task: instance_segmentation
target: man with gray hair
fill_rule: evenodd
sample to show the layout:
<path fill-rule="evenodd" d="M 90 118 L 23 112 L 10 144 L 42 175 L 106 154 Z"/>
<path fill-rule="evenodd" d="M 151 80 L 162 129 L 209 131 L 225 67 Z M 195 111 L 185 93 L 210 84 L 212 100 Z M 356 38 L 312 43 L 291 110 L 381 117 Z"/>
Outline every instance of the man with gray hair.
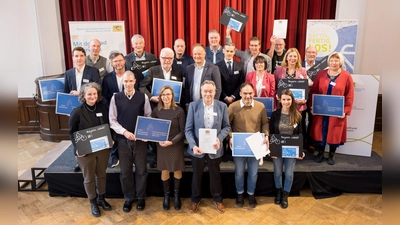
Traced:
<path fill-rule="evenodd" d="M 113 67 L 108 59 L 100 55 L 101 47 L 101 42 L 97 39 L 92 39 L 89 44 L 89 54 L 86 58 L 85 63 L 86 65 L 94 67 L 98 69 L 99 71 L 100 76 L 101 80 L 103 80 L 105 75 L 113 71 Z"/>
<path fill-rule="evenodd" d="M 272 59 L 272 69 L 271 73 L 273 74 L 276 68 L 281 65 L 282 62 L 287 51 L 285 48 L 285 43 L 284 39 L 280 38 L 277 37 L 273 35 L 270 39 L 271 44 L 270 48 L 266 50 L 266 54 Z"/>
<path fill-rule="evenodd" d="M 144 51 L 145 43 L 144 37 L 140 34 L 136 34 L 132 36 L 131 40 L 132 48 L 135 50 L 129 54 L 125 56 L 126 64 L 126 69 L 128 70 L 132 70 L 132 63 L 135 61 L 149 60 L 153 60 L 157 58 L 152 54 L 148 52 Z"/>
<path fill-rule="evenodd" d="M 224 56 L 222 52 L 222 47 L 220 44 L 220 35 L 218 31 L 214 29 L 212 30 L 210 30 L 208 34 L 208 38 L 210 46 L 207 46 L 206 49 L 206 61 L 211 63 L 215 64 L 223 60 L 224 58 Z"/>

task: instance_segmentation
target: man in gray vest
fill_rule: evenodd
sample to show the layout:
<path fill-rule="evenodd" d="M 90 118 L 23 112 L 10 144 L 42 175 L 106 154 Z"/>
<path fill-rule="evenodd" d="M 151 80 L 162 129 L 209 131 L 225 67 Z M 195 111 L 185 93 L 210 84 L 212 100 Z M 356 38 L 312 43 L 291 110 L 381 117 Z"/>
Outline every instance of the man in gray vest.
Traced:
<path fill-rule="evenodd" d="M 101 42 L 97 39 L 92 39 L 89 44 L 89 54 L 86 58 L 85 64 L 96 68 L 99 70 L 100 77 L 102 82 L 105 75 L 113 71 L 113 67 L 111 65 L 110 61 L 106 58 L 100 55 L 101 46 Z"/>

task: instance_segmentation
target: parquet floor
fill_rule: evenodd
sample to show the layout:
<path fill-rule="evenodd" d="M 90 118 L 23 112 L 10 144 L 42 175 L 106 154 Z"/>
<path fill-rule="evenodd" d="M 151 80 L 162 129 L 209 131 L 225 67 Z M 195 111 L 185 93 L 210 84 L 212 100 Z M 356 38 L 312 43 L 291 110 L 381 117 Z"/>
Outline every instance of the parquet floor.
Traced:
<path fill-rule="evenodd" d="M 98 225 L 105 224 L 199 224 L 255 224 L 259 225 L 264 224 L 288 225 L 293 224 L 336 224 L 357 225 L 382 224 L 382 195 L 374 194 L 356 194 L 344 193 L 339 197 L 317 200 L 311 195 L 311 190 L 307 188 L 301 191 L 301 197 L 289 197 L 289 207 L 285 210 L 273 204 L 273 197 L 257 197 L 258 205 L 253 209 L 247 207 L 239 208 L 235 207 L 235 199 L 224 199 L 227 210 L 223 215 L 216 211 L 211 199 L 203 199 L 196 214 L 190 214 L 187 209 L 191 199 L 183 198 L 183 208 L 177 211 L 172 208 L 168 211 L 162 210 L 162 197 L 147 197 L 146 202 L 146 207 L 144 211 L 138 212 L 134 207 L 130 213 L 122 212 L 123 199 L 107 199 L 113 208 L 111 211 L 101 211 L 101 217 L 96 218 L 91 215 L 89 202 L 86 198 L 66 197 L 50 197 L 47 192 L 18 192 L 18 224 L 76 224 L 83 225 L 94 224 Z M 22 173 L 39 159 L 48 151 L 58 144 L 39 140 L 39 134 L 18 135 L 18 176 Z M 373 149 L 382 156 L 382 133 L 377 131 L 374 135 Z"/>

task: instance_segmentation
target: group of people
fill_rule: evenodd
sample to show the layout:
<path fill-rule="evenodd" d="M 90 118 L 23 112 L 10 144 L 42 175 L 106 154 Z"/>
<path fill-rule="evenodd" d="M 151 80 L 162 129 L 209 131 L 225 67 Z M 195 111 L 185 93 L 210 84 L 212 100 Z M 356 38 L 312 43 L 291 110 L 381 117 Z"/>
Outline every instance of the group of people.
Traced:
<path fill-rule="evenodd" d="M 180 191 L 180 182 L 184 168 L 184 138 L 188 143 L 186 152 L 190 155 L 193 171 L 189 212 L 193 213 L 197 212 L 202 196 L 202 176 L 204 168 L 207 164 L 210 177 L 210 190 L 216 210 L 222 214 L 227 209 L 223 203 L 220 170 L 221 157 L 232 149 L 232 132 L 263 133 L 267 152 L 270 134 L 304 135 L 307 143 L 311 144 L 310 139 L 314 140 L 314 147 L 318 152 L 315 161 L 321 163 L 324 159 L 325 146 L 329 145 L 328 163 L 333 166 L 335 150 L 346 141 L 346 117 L 350 115 L 354 96 L 353 83 L 350 74 L 343 69 L 343 56 L 339 53 L 333 53 L 328 59 L 329 69 L 320 71 L 313 81 L 308 81 L 310 88 L 308 100 L 295 99 L 293 94 L 288 88 L 278 94 L 276 85 L 280 79 L 308 79 L 306 71 L 314 65 L 317 52 L 311 45 L 306 50 L 306 61 L 302 65 L 301 56 L 296 48 L 285 49 L 284 40 L 271 36 L 271 48 L 264 54 L 260 52 L 261 43 L 259 38 L 253 36 L 249 41 L 249 50 L 237 50 L 230 36 L 231 30 L 229 26 L 226 30 L 226 45 L 220 46 L 220 33 L 214 29 L 208 33 L 210 46 L 195 44 L 192 49 L 192 56 L 185 54 L 185 40 L 177 39 L 174 44 L 174 49 L 164 47 L 160 52 L 160 65 L 151 67 L 146 76 L 138 80 L 138 75 L 132 71 L 132 63 L 136 61 L 157 59 L 154 55 L 144 51 L 144 38 L 136 33 L 131 40 L 134 51 L 126 56 L 118 52 L 111 52 L 108 59 L 99 55 L 101 42 L 95 39 L 90 42 L 88 56 L 83 48 L 75 47 L 72 52 L 75 67 L 65 72 L 65 92 L 78 96 L 83 105 L 74 109 L 69 120 L 69 134 L 75 147 L 74 132 L 106 123 L 110 125 L 114 142 L 111 151 L 105 150 L 85 155 L 79 155 L 76 146 L 74 150 L 78 164 L 73 170 L 81 169 L 84 179 L 84 187 L 91 204 L 91 211 L 94 216 L 100 216 L 99 206 L 106 210 L 111 210 L 111 206 L 105 200 L 106 169 L 110 155 L 112 159 L 112 166 L 120 165 L 120 181 L 125 200 L 122 211 L 127 212 L 131 211 L 134 200 L 137 199 L 137 210 L 144 210 L 145 205 L 147 174 L 147 149 L 151 148 L 157 154 L 153 163 L 161 173 L 161 179 L 164 191 L 163 210 L 170 210 L 170 196 L 173 189 L 174 207 L 177 211 L 181 208 Z M 258 169 L 261 162 L 254 157 L 235 157 L 233 159 L 235 167 L 236 205 L 242 208 L 245 204 L 245 172 L 247 167 L 247 189 L 248 205 L 253 208 L 257 205 L 255 194 Z M 284 158 L 270 155 L 273 161 L 276 192 L 275 204 L 279 204 L 283 208 L 288 208 L 288 198 L 294 177 L 295 158 Z M 143 116 L 171 120 L 171 126 L 167 141 L 151 144 L 144 140 L 137 140 L 134 132 L 138 116 Z M 310 110 L 312 105 L 312 94 L 340 95 L 345 97 L 344 115 L 339 117 L 313 115 Z M 173 89 L 169 86 L 162 87 L 158 96 L 151 95 L 152 83 L 154 78 L 183 82 L 182 98 L 180 102 L 175 102 Z M 199 146 L 199 128 L 217 129 L 217 137 L 213 146 L 217 154 L 204 153 Z M 253 100 L 254 97 L 272 97 L 276 99 L 275 109 L 269 120 L 263 103 Z M 311 122 L 306 130 L 305 119 L 306 115 Z M 304 159 L 305 154 L 301 150 L 298 160 Z M 234 55 L 240 58 L 240 62 L 233 60 Z M 282 182 L 283 169 L 285 174 Z M 172 171 L 173 179 L 169 176 Z"/>

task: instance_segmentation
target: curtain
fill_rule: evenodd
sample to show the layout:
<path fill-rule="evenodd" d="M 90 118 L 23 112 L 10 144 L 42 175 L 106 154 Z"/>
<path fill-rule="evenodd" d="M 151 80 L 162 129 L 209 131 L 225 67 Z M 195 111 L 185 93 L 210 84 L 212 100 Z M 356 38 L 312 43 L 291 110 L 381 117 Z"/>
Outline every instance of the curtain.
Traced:
<path fill-rule="evenodd" d="M 225 7 L 229 6 L 248 15 L 249 18 L 242 33 L 232 32 L 232 39 L 238 49 L 248 49 L 248 40 L 255 35 L 261 39 L 261 51 L 265 52 L 270 46 L 270 40 L 273 30 L 274 19 L 288 19 L 288 26 L 286 44 L 286 48 L 296 47 L 304 59 L 307 19 L 335 19 L 336 5 L 336 0 L 59 0 L 64 47 L 66 62 L 66 68 L 73 68 L 68 21 L 125 21 L 126 47 L 126 53 L 133 52 L 130 39 L 135 34 L 141 34 L 145 40 L 145 50 L 154 54 L 158 57 L 160 50 L 164 47 L 173 47 L 174 39 L 181 38 L 186 41 L 186 53 L 191 55 L 191 46 L 198 42 L 208 47 L 208 40 L 207 35 L 209 30 L 215 29 L 221 33 L 221 44 L 225 44 L 225 26 L 218 22 Z"/>

